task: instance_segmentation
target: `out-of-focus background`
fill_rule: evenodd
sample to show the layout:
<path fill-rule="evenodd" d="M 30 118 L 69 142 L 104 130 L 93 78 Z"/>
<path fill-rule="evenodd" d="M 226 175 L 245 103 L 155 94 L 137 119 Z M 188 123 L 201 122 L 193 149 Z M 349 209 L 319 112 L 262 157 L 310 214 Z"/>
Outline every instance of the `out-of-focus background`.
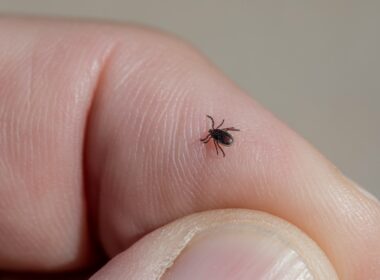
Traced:
<path fill-rule="evenodd" d="M 68 0 L 62 1 L 40 0 L 0 0 L 0 14 L 25 14 L 90 18 L 137 22 L 160 28 L 178 35 L 191 42 L 224 71 L 228 76 L 312 143 L 349 176 L 380 198 L 380 0 L 314 0 L 310 1 L 298 0 L 281 1 L 261 0 L 208 0 L 196 1 L 174 0 Z"/>

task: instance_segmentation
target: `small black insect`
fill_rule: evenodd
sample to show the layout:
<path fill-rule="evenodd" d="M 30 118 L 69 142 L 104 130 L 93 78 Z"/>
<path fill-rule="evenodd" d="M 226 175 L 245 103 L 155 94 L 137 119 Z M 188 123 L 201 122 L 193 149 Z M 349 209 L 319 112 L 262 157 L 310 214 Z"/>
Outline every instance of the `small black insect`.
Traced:
<path fill-rule="evenodd" d="M 231 146 L 233 142 L 233 138 L 231 134 L 226 131 L 240 131 L 240 130 L 233 127 L 221 128 L 219 128 L 223 125 L 224 121 L 224 118 L 222 121 L 215 129 L 214 124 L 214 120 L 211 116 L 207 115 L 207 117 L 211 119 L 212 125 L 212 129 L 208 129 L 208 135 L 204 138 L 199 140 L 203 142 L 204 143 L 208 143 L 212 138 L 218 155 L 218 149 L 220 149 L 223 155 L 223 157 L 225 157 L 225 153 L 220 145 L 221 144 L 225 146 Z"/>

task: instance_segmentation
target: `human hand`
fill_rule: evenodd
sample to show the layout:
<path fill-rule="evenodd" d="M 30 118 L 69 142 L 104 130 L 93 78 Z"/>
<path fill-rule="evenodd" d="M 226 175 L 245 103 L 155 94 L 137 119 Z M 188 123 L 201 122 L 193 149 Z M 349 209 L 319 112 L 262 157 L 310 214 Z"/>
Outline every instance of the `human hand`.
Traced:
<path fill-rule="evenodd" d="M 181 41 L 141 27 L 84 22 L 2 18 L 0 24 L 0 263 L 4 279 L 31 279 L 29 272 L 45 273 L 48 280 L 67 271 L 81 271 L 91 268 L 95 274 L 91 279 L 155 279 L 163 275 L 163 279 L 296 279 L 294 275 L 303 275 L 300 279 L 334 279 L 338 275 L 340 279 L 380 279 L 380 207 L 378 201 L 365 194 L 306 142 L 235 86 L 199 54 Z M 205 145 L 198 140 L 207 134 L 209 124 L 205 114 L 212 115 L 217 121 L 226 120 L 226 125 L 238 127 L 234 145 L 225 149 L 226 157 L 216 156 L 212 142 Z M 234 209 L 197 213 L 203 210 Z M 101 263 L 104 257 L 110 260 L 107 264 Z"/>

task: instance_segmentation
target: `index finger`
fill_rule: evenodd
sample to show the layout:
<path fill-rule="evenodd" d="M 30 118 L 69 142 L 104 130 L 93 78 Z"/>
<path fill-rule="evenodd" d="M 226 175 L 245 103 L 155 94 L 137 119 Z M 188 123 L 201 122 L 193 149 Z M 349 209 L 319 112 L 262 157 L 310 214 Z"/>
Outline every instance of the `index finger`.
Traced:
<path fill-rule="evenodd" d="M 0 243 L 0 268 L 5 269 L 28 269 L 51 270 L 83 267 L 92 255 L 94 229 L 87 227 L 87 206 L 99 230 L 101 244 L 111 256 L 126 248 L 139 237 L 179 217 L 202 210 L 232 207 L 262 210 L 283 218 L 305 231 L 327 254 L 343 279 L 367 279 L 379 277 L 379 204 L 364 195 L 308 144 L 219 73 L 210 63 L 184 43 L 156 32 L 130 26 L 40 21 L 1 19 L 2 56 L 0 106 L 3 129 L 0 133 L 1 158 Z M 205 145 L 198 140 L 208 133 L 207 114 L 242 131 L 233 133 L 235 143 L 225 149 L 226 158 L 216 156 L 212 142 Z"/>
<path fill-rule="evenodd" d="M 241 208 L 256 209 L 276 215 L 298 226 L 317 242 L 330 258 L 342 279 L 366 279 L 379 277 L 380 237 L 380 208 L 378 202 L 365 196 L 330 163 L 306 142 L 254 101 L 226 78 L 199 54 L 180 41 L 148 30 L 126 28 L 107 62 L 92 105 L 88 129 L 86 150 L 92 207 L 103 245 L 111 256 L 117 254 L 143 235 L 179 217 L 203 210 L 223 208 Z M 225 149 L 226 157 L 217 156 L 212 141 L 204 145 L 200 140 L 211 126 L 205 115 L 214 116 L 216 124 L 225 119 L 225 125 L 242 129 L 234 134 L 235 141 L 233 145 Z"/>

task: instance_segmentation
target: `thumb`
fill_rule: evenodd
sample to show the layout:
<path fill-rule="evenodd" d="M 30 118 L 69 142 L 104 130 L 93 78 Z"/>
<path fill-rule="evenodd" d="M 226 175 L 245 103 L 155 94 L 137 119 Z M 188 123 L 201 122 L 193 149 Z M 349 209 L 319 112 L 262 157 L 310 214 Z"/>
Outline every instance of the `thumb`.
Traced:
<path fill-rule="evenodd" d="M 308 237 L 296 227 L 274 216 L 261 212 L 246 210 L 216 210 L 192 215 L 176 221 L 151 233 L 136 243 L 129 249 L 115 257 L 90 279 L 92 280 L 113 279 L 163 279 L 167 280 L 176 279 L 184 280 L 191 279 L 269 279 L 337 279 L 337 275 L 322 250 Z"/>

